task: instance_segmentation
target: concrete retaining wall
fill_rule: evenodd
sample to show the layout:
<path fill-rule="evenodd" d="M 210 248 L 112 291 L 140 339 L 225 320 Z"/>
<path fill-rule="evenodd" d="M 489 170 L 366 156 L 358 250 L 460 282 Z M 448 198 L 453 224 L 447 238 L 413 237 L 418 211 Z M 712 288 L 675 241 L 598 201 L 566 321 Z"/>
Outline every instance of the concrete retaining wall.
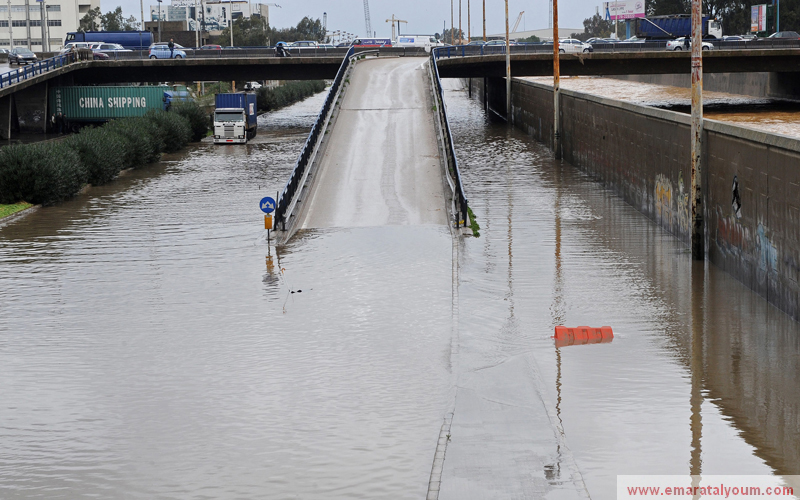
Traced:
<path fill-rule="evenodd" d="M 800 275 L 800 140 L 705 119 L 703 173 L 707 245 L 709 259 L 799 321 Z M 688 115 L 625 103 L 562 89 L 561 121 L 562 125 L 562 153 L 565 160 L 589 173 L 647 216 L 688 244 L 690 237 L 690 124 Z M 538 140 L 552 145 L 553 113 L 552 87 L 515 79 L 512 86 L 512 123 Z M 482 96 L 482 81 L 473 81 L 473 95 Z M 734 210 L 733 199 L 741 200 L 738 212 Z"/>

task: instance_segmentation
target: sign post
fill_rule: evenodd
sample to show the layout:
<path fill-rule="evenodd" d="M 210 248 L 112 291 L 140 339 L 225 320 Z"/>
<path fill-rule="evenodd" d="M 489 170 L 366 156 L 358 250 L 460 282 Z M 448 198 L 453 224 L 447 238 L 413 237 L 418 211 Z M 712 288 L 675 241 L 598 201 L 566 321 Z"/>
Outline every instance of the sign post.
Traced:
<path fill-rule="evenodd" d="M 264 219 L 265 221 L 265 228 L 268 234 L 268 243 L 270 239 L 270 231 L 273 226 L 273 219 L 271 214 L 275 211 L 276 203 L 274 199 L 270 197 L 265 197 L 260 200 L 259 205 L 261 211 L 265 213 Z"/>

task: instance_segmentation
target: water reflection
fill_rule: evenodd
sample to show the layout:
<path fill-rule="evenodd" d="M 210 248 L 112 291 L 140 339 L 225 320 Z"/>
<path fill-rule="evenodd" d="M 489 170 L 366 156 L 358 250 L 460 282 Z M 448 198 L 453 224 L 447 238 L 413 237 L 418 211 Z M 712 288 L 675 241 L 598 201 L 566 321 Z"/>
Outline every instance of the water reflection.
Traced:
<path fill-rule="evenodd" d="M 470 338 L 480 346 L 467 349 L 475 360 L 461 365 L 467 370 L 531 354 L 535 359 L 592 498 L 614 498 L 617 474 L 764 473 L 797 474 L 800 470 L 800 425 L 800 327 L 713 265 L 695 269 L 685 246 L 653 225 L 640 214 L 570 165 L 554 161 L 547 150 L 521 133 L 483 121 L 481 105 L 467 99 L 466 92 L 450 90 L 447 99 L 465 184 L 469 187 L 470 203 L 484 225 L 481 240 L 466 241 L 461 290 L 462 311 L 481 305 L 480 322 L 471 321 L 467 336 L 462 318 L 461 338 Z M 507 267 L 485 247 L 514 240 L 513 282 L 519 335 L 512 339 L 496 337 L 499 318 L 507 315 L 490 292 L 509 280 Z M 553 324 L 613 326 L 615 342 L 572 349 L 554 350 L 551 337 Z M 513 212 L 504 201 L 514 199 Z"/>

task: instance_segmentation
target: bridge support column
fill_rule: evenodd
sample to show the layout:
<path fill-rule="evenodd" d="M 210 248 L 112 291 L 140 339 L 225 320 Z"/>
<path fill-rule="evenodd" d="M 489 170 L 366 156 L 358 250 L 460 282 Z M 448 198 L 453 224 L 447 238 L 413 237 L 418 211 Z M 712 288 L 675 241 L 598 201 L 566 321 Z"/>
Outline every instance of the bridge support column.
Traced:
<path fill-rule="evenodd" d="M 18 118 L 17 120 L 14 95 L 13 94 L 0 98 L 0 139 L 7 140 L 11 139 L 12 135 L 12 131 L 18 131 L 19 127 Z"/>
<path fill-rule="evenodd" d="M 44 82 L 19 91 L 15 93 L 15 107 L 18 118 L 18 126 L 21 131 L 32 133 L 45 132 L 47 123 L 47 98 L 48 84 Z"/>

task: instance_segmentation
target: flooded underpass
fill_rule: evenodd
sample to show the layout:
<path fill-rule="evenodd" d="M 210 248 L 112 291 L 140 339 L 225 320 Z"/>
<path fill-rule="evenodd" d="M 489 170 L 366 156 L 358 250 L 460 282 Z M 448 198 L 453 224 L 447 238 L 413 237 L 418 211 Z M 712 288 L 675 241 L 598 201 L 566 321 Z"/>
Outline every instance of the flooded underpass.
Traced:
<path fill-rule="evenodd" d="M 305 229 L 278 252 L 265 241 L 258 200 L 282 187 L 322 103 L 323 94 L 261 119 L 258 139 L 246 147 L 199 145 L 63 203 L 0 226 L 0 498 L 74 498 L 82 496 L 144 498 L 425 498 L 443 417 L 453 413 L 439 498 L 615 498 L 616 474 L 800 474 L 800 327 L 783 314 L 714 266 L 692 263 L 688 248 L 609 192 L 516 130 L 488 122 L 479 104 L 455 88 L 446 97 L 465 185 L 481 226 L 481 237 L 454 240 L 446 225 Z M 557 324 L 614 327 L 615 339 L 607 344 L 555 348 L 551 335 Z"/>

